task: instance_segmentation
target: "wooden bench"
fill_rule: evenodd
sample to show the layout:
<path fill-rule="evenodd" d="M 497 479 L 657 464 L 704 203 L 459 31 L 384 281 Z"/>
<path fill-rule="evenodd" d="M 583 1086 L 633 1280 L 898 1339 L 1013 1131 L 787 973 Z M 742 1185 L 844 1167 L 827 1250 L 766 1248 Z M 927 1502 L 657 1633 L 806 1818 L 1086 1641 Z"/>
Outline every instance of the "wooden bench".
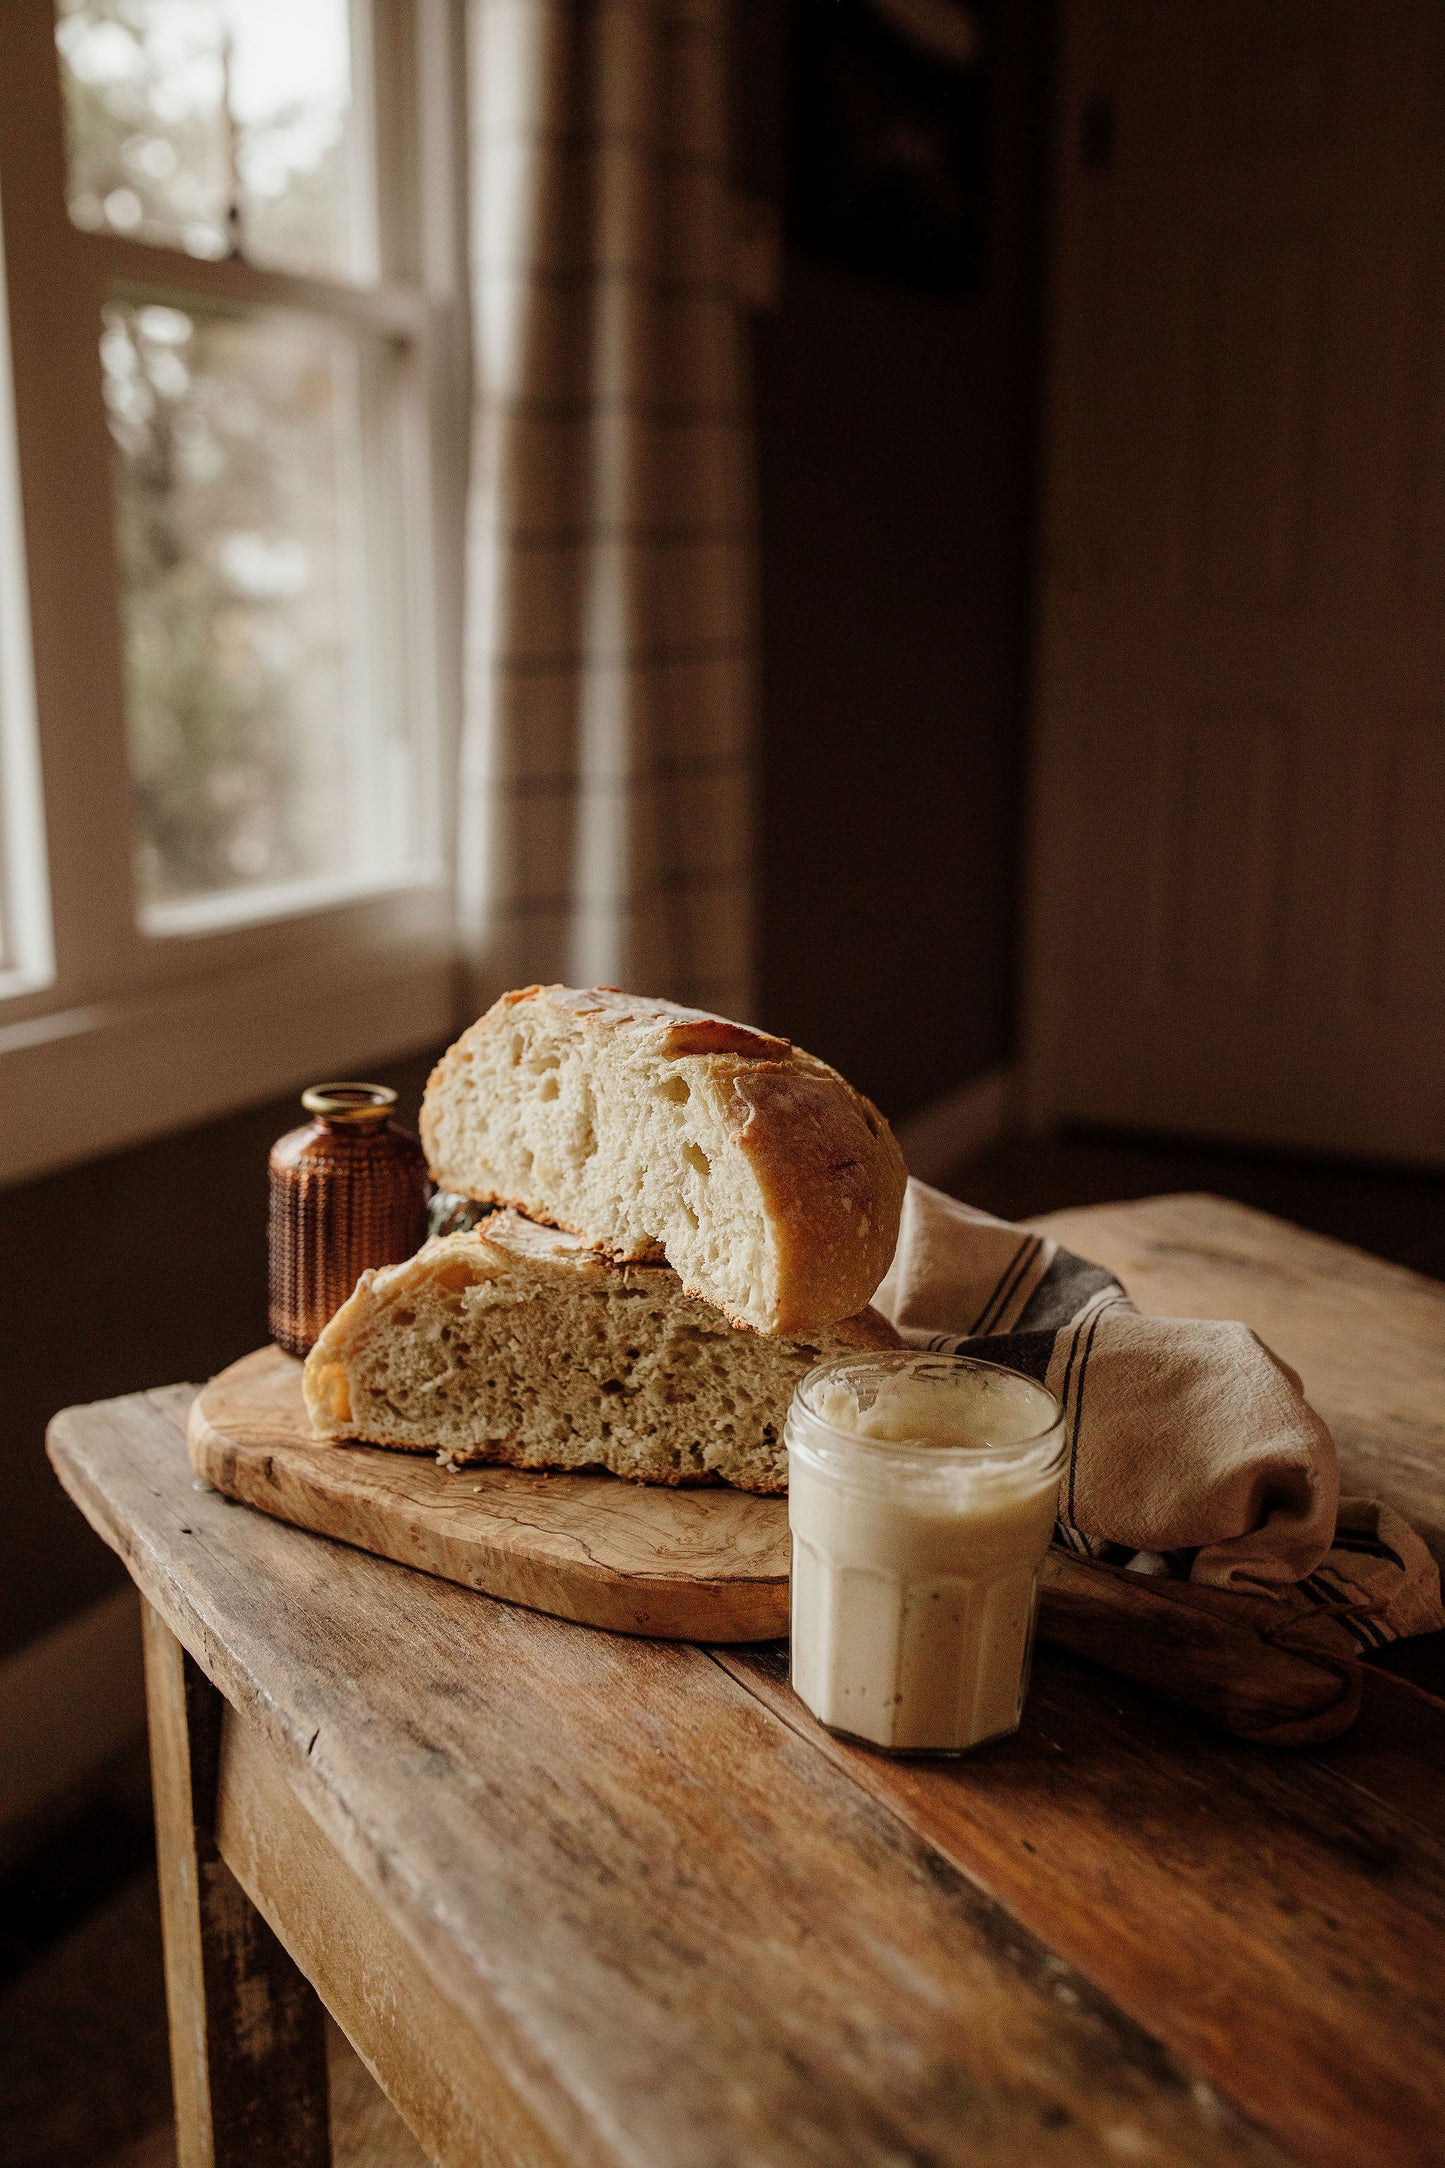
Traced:
<path fill-rule="evenodd" d="M 1276 1755 L 1230 1743 L 1105 1674 L 1041 1651 L 1022 1732 L 959 1763 L 892 1762 L 824 1735 L 789 1693 L 782 1649 L 712 1650 L 605 1635 L 532 1614 L 274 1522 L 194 1486 L 183 1444 L 190 1388 L 176 1387 L 63 1413 L 49 1443 L 61 1480 L 142 1589 L 181 2168 L 328 2160 L 320 2003 L 327 2005 L 425 2148 L 448 2168 L 534 2163 L 577 2168 L 902 2168 L 903 2163 L 1445 2163 L 1445 1697 L 1438 1655 L 1422 1645 L 1371 1677 L 1359 1725 L 1325 1751 Z M 1296 1366 L 1339 1438 L 1348 1487 L 1388 1497 L 1445 1547 L 1445 1288 L 1217 1199 L 1169 1198 L 1054 1216 L 1051 1231 L 1117 1270 L 1145 1309 L 1244 1317 Z"/>

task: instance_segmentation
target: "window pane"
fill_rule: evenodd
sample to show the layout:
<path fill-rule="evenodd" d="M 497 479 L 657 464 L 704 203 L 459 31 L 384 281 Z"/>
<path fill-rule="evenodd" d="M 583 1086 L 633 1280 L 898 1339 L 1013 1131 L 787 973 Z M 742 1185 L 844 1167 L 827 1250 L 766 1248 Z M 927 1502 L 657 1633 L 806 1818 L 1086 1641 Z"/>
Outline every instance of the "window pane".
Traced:
<path fill-rule="evenodd" d="M 259 264 L 285 270 L 358 278 L 372 271 L 367 179 L 360 125 L 352 107 L 351 11 L 347 0 L 58 0 L 57 30 L 67 113 L 70 216 L 83 227 L 122 233 L 208 258 L 238 251 Z"/>
<path fill-rule="evenodd" d="M 280 269 L 362 277 L 371 271 L 371 236 L 360 213 L 366 185 L 359 118 L 353 111 L 348 0 L 232 0 L 230 102 L 236 130 L 241 246 L 250 261 Z"/>
<path fill-rule="evenodd" d="M 368 608 L 363 543 L 369 524 L 359 453 L 369 414 L 379 426 L 386 358 L 328 326 L 288 317 L 228 317 L 118 301 L 105 309 L 101 349 L 106 399 L 116 448 L 130 759 L 137 806 L 138 875 L 143 917 L 163 928 L 181 901 L 213 898 L 212 920 L 246 913 L 248 895 L 303 884 L 343 887 L 395 873 L 412 855 L 409 771 L 402 717 L 378 717 L 379 612 Z M 369 468 L 381 467 L 386 431 L 371 425 Z"/>

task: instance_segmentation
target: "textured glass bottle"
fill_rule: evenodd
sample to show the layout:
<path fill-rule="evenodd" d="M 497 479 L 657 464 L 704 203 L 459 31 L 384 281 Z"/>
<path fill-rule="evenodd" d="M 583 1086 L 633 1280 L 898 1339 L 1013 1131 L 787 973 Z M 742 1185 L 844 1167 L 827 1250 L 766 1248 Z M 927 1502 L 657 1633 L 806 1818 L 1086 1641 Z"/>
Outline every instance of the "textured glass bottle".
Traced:
<path fill-rule="evenodd" d="M 390 1117 L 396 1094 L 385 1086 L 346 1082 L 313 1086 L 302 1094 L 301 1105 L 315 1118 L 278 1139 L 270 1154 L 269 1253 L 269 1321 L 273 1339 L 288 1352 L 303 1358 L 367 1268 L 399 1262 L 413 1254 L 427 1235 L 428 1173 L 420 1144 Z"/>

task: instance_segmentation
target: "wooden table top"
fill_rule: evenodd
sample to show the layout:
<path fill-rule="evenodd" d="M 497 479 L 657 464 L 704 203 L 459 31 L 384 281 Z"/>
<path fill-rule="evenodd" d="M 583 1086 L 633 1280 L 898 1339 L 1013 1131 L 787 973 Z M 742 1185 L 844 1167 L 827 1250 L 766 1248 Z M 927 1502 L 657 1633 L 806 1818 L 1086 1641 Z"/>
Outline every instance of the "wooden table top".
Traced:
<path fill-rule="evenodd" d="M 789 1694 L 781 1649 L 711 1650 L 611 1636 L 522 1611 L 270 1520 L 194 1487 L 182 1436 L 192 1389 L 175 1387 L 64 1413 L 49 1444 L 64 1485 L 275 1763 L 317 1826 L 421 1963 L 441 2002 L 482 2041 L 525 2125 L 577 2168 L 898 2168 L 947 2163 L 1445 2163 L 1445 1701 L 1398 1677 L 1372 1673 L 1361 1722 L 1320 1752 L 1276 1754 L 1232 1744 L 1084 1664 L 1041 1652 L 1022 1731 L 957 1763 L 895 1762 L 828 1737 Z M 1445 1288 L 1213 1198 L 1169 1198 L 1055 1216 L 1050 1231 L 1119 1270 L 1143 1308 L 1245 1317 L 1292 1362 L 1339 1435 L 1349 1484 L 1388 1497 L 1439 1538 L 1445 1531 Z"/>

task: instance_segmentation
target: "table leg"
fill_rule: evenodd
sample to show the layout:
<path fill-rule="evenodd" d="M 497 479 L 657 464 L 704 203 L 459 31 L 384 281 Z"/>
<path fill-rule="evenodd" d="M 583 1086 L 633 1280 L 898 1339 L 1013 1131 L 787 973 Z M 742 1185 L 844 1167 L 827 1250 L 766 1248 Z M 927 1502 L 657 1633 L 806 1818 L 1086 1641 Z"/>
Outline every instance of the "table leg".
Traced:
<path fill-rule="evenodd" d="M 145 1665 L 179 2168 L 326 2168 L 331 2161 L 323 2012 L 317 1996 L 219 1856 L 213 1836 L 224 1700 L 149 1604 L 144 1609 Z"/>

